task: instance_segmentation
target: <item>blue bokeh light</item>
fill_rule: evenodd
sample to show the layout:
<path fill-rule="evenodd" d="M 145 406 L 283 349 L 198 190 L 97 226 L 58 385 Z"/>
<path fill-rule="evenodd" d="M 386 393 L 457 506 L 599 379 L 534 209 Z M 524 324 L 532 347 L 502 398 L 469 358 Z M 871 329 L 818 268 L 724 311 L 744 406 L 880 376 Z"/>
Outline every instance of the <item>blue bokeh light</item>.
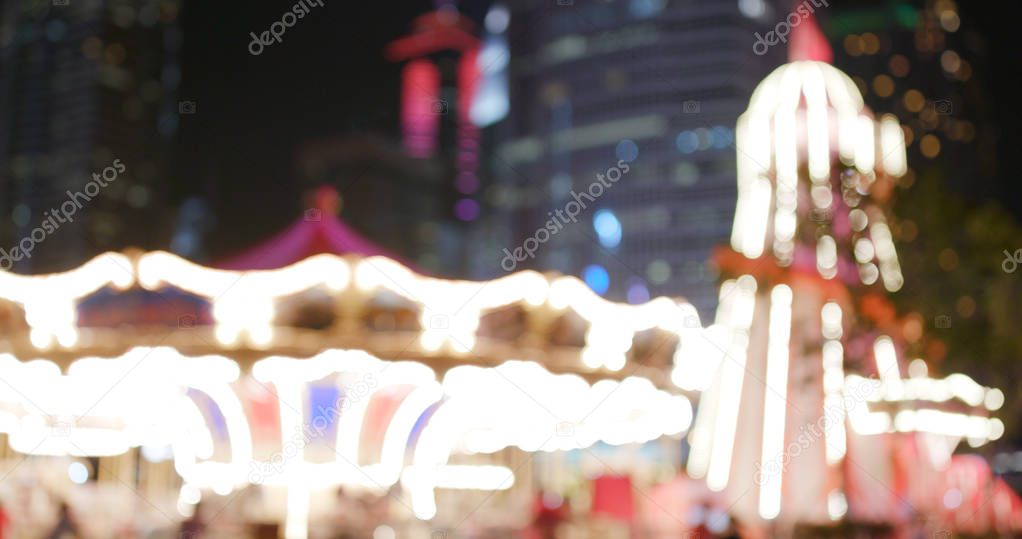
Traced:
<path fill-rule="evenodd" d="M 684 154 L 690 154 L 696 151 L 699 147 L 699 137 L 692 131 L 687 130 L 678 134 L 676 138 L 676 146 L 679 151 Z"/>
<path fill-rule="evenodd" d="M 623 232 L 621 223 L 612 210 L 606 209 L 602 209 L 595 212 L 593 219 L 593 227 L 597 234 L 600 244 L 607 248 L 613 248 L 619 245 L 621 241 Z"/>
<path fill-rule="evenodd" d="M 606 269 L 602 266 L 597 264 L 593 264 L 586 267 L 583 272 L 583 279 L 588 286 L 596 293 L 602 295 L 606 293 L 609 288 L 610 282 L 610 276 Z"/>
<path fill-rule="evenodd" d="M 633 162 L 638 156 L 639 150 L 637 144 L 633 141 L 625 138 L 618 143 L 615 149 L 615 153 L 618 159 L 627 162 Z"/>

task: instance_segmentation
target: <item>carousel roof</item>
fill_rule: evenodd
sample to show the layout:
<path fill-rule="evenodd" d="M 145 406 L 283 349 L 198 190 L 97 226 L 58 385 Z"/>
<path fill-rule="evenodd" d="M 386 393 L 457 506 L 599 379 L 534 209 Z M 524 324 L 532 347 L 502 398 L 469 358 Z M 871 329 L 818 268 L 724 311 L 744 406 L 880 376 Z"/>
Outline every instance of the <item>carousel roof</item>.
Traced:
<path fill-rule="evenodd" d="M 307 358 L 329 349 L 365 349 L 383 358 L 419 359 L 443 369 L 459 364 L 495 365 L 507 359 L 533 359 L 555 371 L 620 378 L 624 370 L 664 385 L 675 354 L 684 348 L 684 335 L 693 347 L 702 324 L 694 307 L 684 299 L 658 298 L 639 306 L 606 301 L 575 277 L 526 271 L 483 282 L 448 280 L 424 276 L 389 257 L 319 254 L 278 269 L 235 270 L 202 266 L 166 252 L 104 253 L 75 270 L 53 275 L 29 276 L 0 272 L 0 323 L 5 329 L 0 348 L 22 358 L 45 357 L 67 364 L 82 356 L 116 357 L 137 346 L 172 346 L 187 354 L 229 353 L 245 365 L 274 353 Z M 155 304 L 160 315 L 140 311 Z"/>
<path fill-rule="evenodd" d="M 261 270 L 282 268 L 318 254 L 377 256 L 392 256 L 384 249 L 362 235 L 338 217 L 339 197 L 334 189 L 323 187 L 314 193 L 313 202 L 301 217 L 284 230 L 261 243 L 215 264 L 218 268 L 236 270 Z"/>

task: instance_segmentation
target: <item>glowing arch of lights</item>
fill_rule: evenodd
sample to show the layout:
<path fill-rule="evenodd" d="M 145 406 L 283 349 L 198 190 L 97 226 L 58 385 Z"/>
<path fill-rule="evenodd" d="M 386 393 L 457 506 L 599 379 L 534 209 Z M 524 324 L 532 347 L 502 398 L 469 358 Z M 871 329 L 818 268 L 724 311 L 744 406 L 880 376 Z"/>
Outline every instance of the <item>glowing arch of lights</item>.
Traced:
<path fill-rule="evenodd" d="M 0 299 L 6 299 L 24 306 L 26 323 L 31 327 L 30 336 L 32 344 L 39 349 L 49 349 L 55 342 L 65 348 L 74 346 L 77 340 L 75 304 L 84 297 L 106 286 L 122 289 L 129 287 L 134 281 L 134 270 L 131 262 L 125 255 L 118 253 L 105 253 L 70 271 L 40 276 L 26 276 L 0 271 Z"/>
<path fill-rule="evenodd" d="M 465 355 L 476 347 L 476 332 L 484 312 L 517 304 L 530 308 L 545 306 L 557 311 L 572 310 L 588 323 L 579 368 L 619 371 L 625 367 L 627 354 L 637 333 L 656 328 L 682 336 L 702 327 L 697 311 L 689 302 L 661 297 L 640 305 L 613 303 L 599 296 L 576 277 L 522 271 L 486 282 L 456 281 L 425 277 L 386 257 L 359 258 L 320 254 L 280 269 L 243 271 L 224 270 L 200 266 L 170 253 L 158 251 L 129 256 L 107 252 L 74 271 L 61 274 L 27 277 L 0 271 L 0 298 L 24 305 L 31 342 L 38 351 L 50 348 L 55 340 L 62 348 L 73 349 L 79 338 L 75 309 L 80 299 L 108 285 L 122 290 L 135 285 L 154 291 L 169 285 L 210 300 L 216 338 L 226 349 L 246 345 L 272 351 L 277 301 L 305 290 L 322 287 L 332 293 L 376 294 L 386 291 L 420 306 L 420 347 L 427 352 L 447 351 Z M 436 317 L 444 318 L 444 324 L 433 323 Z"/>
<path fill-rule="evenodd" d="M 812 197 L 814 206 L 822 210 L 829 209 L 832 155 L 870 178 L 881 172 L 895 178 L 907 171 L 904 137 L 897 119 L 891 115 L 883 115 L 878 122 L 864 105 L 861 95 L 849 77 L 829 64 L 811 61 L 798 61 L 781 66 L 764 79 L 753 93 L 748 110 L 739 117 L 736 133 L 739 196 L 731 241 L 734 249 L 750 258 L 759 258 L 767 247 L 768 238 L 774 238 L 770 249 L 783 265 L 791 264 L 796 223 L 796 197 L 801 148 L 804 152 L 812 185 L 820 191 Z M 885 287 L 893 291 L 900 288 L 903 281 L 888 227 L 879 211 L 861 217 L 869 220 L 869 256 L 856 257 L 864 280 L 870 285 L 877 267 Z M 820 273 L 830 279 L 836 271 L 831 237 L 821 238 L 817 254 Z"/>
<path fill-rule="evenodd" d="M 46 360 L 22 362 L 9 355 L 0 355 L 0 377 L 17 384 L 18 391 L 0 387 L 0 429 L 8 433 L 13 447 L 23 453 L 84 456 L 115 455 L 143 445 L 173 447 L 175 469 L 189 489 L 211 489 L 222 495 L 251 482 L 288 487 L 289 526 L 301 526 L 308 509 L 309 488 L 343 484 L 381 492 L 398 483 L 408 490 L 416 516 L 427 519 L 435 516 L 435 488 L 502 490 L 512 487 L 515 475 L 505 467 L 452 465 L 448 461 L 453 454 L 496 451 L 513 446 L 528 451 L 552 451 L 585 448 L 599 441 L 613 444 L 638 443 L 685 432 L 692 420 L 692 409 L 687 399 L 658 389 L 648 380 L 635 377 L 589 383 L 575 375 L 555 375 L 533 362 L 511 361 L 494 368 L 466 366 L 452 368 L 441 383 L 429 367 L 410 361 L 386 362 L 360 351 L 329 350 L 309 359 L 269 357 L 253 365 L 253 378 L 259 383 L 273 386 L 280 410 L 279 460 L 255 460 L 253 431 L 237 388 L 240 372 L 236 362 L 221 356 L 185 357 L 171 347 L 133 349 L 116 359 L 84 358 L 73 363 L 65 376 L 55 364 Z M 372 379 L 350 405 L 339 405 L 334 459 L 329 462 L 306 462 L 303 453 L 309 427 L 301 392 L 307 384 L 340 373 L 348 380 Z M 403 388 L 393 412 L 387 416 L 377 454 L 359 454 L 366 429 L 378 427 L 366 413 L 374 399 L 385 398 L 389 388 Z M 198 391 L 223 420 L 224 432 L 217 435 L 194 396 Z M 213 445 L 222 433 L 231 447 L 228 458 L 213 459 Z M 57 418 L 67 418 L 66 433 L 51 423 Z"/>

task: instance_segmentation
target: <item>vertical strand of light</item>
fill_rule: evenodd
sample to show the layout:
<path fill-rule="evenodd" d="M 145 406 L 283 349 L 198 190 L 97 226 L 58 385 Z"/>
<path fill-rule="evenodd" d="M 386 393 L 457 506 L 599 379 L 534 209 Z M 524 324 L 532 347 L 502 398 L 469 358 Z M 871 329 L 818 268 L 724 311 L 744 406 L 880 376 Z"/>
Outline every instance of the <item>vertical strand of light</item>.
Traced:
<path fill-rule="evenodd" d="M 858 138 L 858 117 L 856 113 L 853 109 L 841 109 L 838 115 L 838 143 L 840 159 L 844 164 L 849 165 L 853 164 L 855 160 L 855 154 L 856 142 Z"/>
<path fill-rule="evenodd" d="M 844 422 L 846 415 L 844 397 L 843 347 L 840 340 L 843 334 L 841 306 L 832 301 L 825 304 L 821 310 L 822 335 L 825 339 L 822 350 L 823 383 L 824 395 L 823 416 L 824 422 L 823 437 L 825 445 L 825 458 L 828 466 L 837 466 L 847 453 L 847 440 Z M 847 513 L 847 500 L 839 478 L 837 486 L 828 492 L 827 504 L 828 514 L 832 520 L 838 520 Z"/>
<path fill-rule="evenodd" d="M 904 133 L 896 117 L 890 114 L 886 114 L 881 118 L 880 127 L 880 143 L 882 154 L 881 162 L 885 173 L 892 177 L 899 177 L 904 175 L 907 171 L 906 155 Z"/>
<path fill-rule="evenodd" d="M 755 115 L 750 120 L 750 133 L 752 143 L 748 149 L 752 164 L 755 168 L 750 187 L 750 210 L 747 221 L 743 225 L 746 229 L 743 235 L 749 238 L 749 242 L 745 245 L 746 255 L 750 258 L 758 258 L 763 252 L 767 238 L 771 208 L 773 200 L 773 188 L 767 177 L 771 160 L 771 138 L 769 118 L 763 115 Z"/>
<path fill-rule="evenodd" d="M 868 174 L 873 172 L 875 165 L 875 146 L 876 142 L 874 130 L 874 121 L 869 117 L 865 115 L 859 115 L 857 122 L 857 138 L 855 148 L 855 166 L 862 174 Z"/>
<path fill-rule="evenodd" d="M 719 373 L 701 397 L 697 416 L 690 435 L 691 448 L 686 466 L 688 475 L 694 479 L 701 479 L 706 476 L 708 469 L 713 447 L 713 437 L 721 391 L 721 381 Z"/>
<path fill-rule="evenodd" d="M 731 242 L 732 248 L 736 251 L 746 253 L 745 243 L 749 241 L 745 235 L 748 231 L 744 223 L 748 220 L 749 206 L 749 187 L 753 179 L 751 172 L 753 166 L 750 156 L 746 154 L 746 148 L 751 146 L 748 133 L 749 127 L 749 113 L 740 116 L 737 122 L 735 131 L 737 192 L 736 210 L 732 229 Z"/>
<path fill-rule="evenodd" d="M 874 346 L 874 353 L 878 377 L 885 388 L 883 392 L 886 396 L 896 396 L 900 393 L 901 379 L 896 350 L 890 337 L 883 335 L 876 339 Z"/>
<path fill-rule="evenodd" d="M 691 449 L 687 464 L 687 471 L 691 478 L 701 479 L 706 476 L 713 448 L 717 417 L 722 388 L 723 364 L 729 360 L 722 357 L 720 367 L 714 374 L 710 385 L 700 398 L 699 411 L 690 434 Z M 718 307 L 714 324 L 719 327 L 730 328 L 732 323 L 732 313 L 737 285 L 736 280 L 726 280 L 721 285 L 719 291 Z M 715 346 L 715 342 L 709 342 L 710 347 Z"/>
<path fill-rule="evenodd" d="M 309 487 L 304 473 L 304 450 L 305 442 L 302 413 L 291 406 L 291 402 L 302 403 L 301 383 L 297 379 L 276 384 L 280 409 L 281 442 L 285 448 L 290 444 L 294 449 L 294 455 L 288 455 L 283 452 L 283 474 L 287 479 L 285 530 L 285 539 L 306 539 L 308 535 L 308 522 L 310 502 Z"/>
<path fill-rule="evenodd" d="M 745 255 L 750 258 L 757 258 L 763 253 L 767 236 L 771 214 L 771 204 L 773 200 L 773 189 L 770 181 L 763 177 L 754 180 L 750 190 L 750 201 L 751 210 L 748 215 L 749 219 L 745 224 L 747 232 L 746 237 L 752 240 L 746 244 Z"/>
<path fill-rule="evenodd" d="M 732 236 L 732 245 L 735 250 L 743 253 L 749 258 L 757 258 L 762 254 L 766 239 L 772 194 L 769 181 L 765 179 L 771 159 L 771 138 L 769 118 L 763 115 L 750 112 L 740 118 L 736 132 L 736 149 L 737 155 L 739 196 Z"/>
<path fill-rule="evenodd" d="M 795 121 L 795 109 L 779 110 L 774 119 L 776 179 L 777 183 L 776 192 L 774 223 L 774 253 L 780 264 L 787 265 L 791 263 L 794 252 L 793 240 L 797 227 L 796 207 L 797 203 L 797 155 Z"/>
<path fill-rule="evenodd" d="M 718 491 L 722 490 L 727 486 L 729 478 L 746 364 L 749 339 L 749 331 L 754 313 L 757 287 L 755 279 L 749 275 L 744 275 L 737 280 L 732 318 L 732 335 L 731 342 L 721 366 L 721 388 L 717 412 L 714 423 L 713 446 L 707 476 L 707 485 L 711 490 Z"/>
<path fill-rule="evenodd" d="M 817 264 L 817 268 L 820 275 L 826 279 L 833 279 L 837 274 L 837 269 L 838 259 L 836 242 L 831 235 L 823 235 L 817 242 L 816 256 Z"/>
<path fill-rule="evenodd" d="M 849 165 L 854 163 L 858 124 L 858 113 L 863 107 L 863 101 L 856 86 L 848 77 L 841 73 L 836 73 L 832 70 L 823 70 L 822 72 L 831 106 L 836 110 L 837 124 L 838 153 L 842 163 Z"/>
<path fill-rule="evenodd" d="M 880 275 L 885 288 L 892 292 L 899 290 L 904 282 L 892 235 L 888 226 L 882 219 L 882 215 L 878 213 L 873 218 L 873 223 L 869 226 L 870 235 L 874 245 L 879 266 Z"/>
<path fill-rule="evenodd" d="M 794 260 L 794 238 L 797 228 L 797 182 L 798 178 L 797 113 L 802 95 L 801 70 L 797 64 L 784 73 L 774 117 L 774 163 L 776 186 L 774 225 L 774 255 L 780 265 L 787 266 Z"/>
<path fill-rule="evenodd" d="M 823 76 L 818 66 L 812 65 L 807 71 L 807 77 L 805 85 L 807 116 L 807 134 L 808 166 L 810 177 L 814 185 L 828 183 L 830 178 L 830 149 L 829 145 L 830 133 L 827 98 Z"/>
<path fill-rule="evenodd" d="M 771 292 L 769 320 L 766 381 L 766 389 L 764 399 L 762 445 L 760 462 L 765 463 L 780 457 L 784 450 L 788 368 L 789 368 L 792 291 L 788 286 L 782 284 L 774 287 Z M 768 473 L 763 475 L 759 500 L 759 513 L 762 518 L 770 520 L 777 517 L 780 513 L 783 469 L 777 473 Z"/>
<path fill-rule="evenodd" d="M 826 457 L 828 465 L 834 465 L 840 462 L 846 453 L 846 434 L 844 426 L 845 412 L 843 404 L 843 390 L 845 378 L 843 367 L 843 347 L 841 343 L 843 332 L 842 309 L 836 302 L 827 302 L 821 310 L 822 333 L 825 340 L 822 351 L 823 382 L 824 388 L 824 433 L 826 445 Z"/>

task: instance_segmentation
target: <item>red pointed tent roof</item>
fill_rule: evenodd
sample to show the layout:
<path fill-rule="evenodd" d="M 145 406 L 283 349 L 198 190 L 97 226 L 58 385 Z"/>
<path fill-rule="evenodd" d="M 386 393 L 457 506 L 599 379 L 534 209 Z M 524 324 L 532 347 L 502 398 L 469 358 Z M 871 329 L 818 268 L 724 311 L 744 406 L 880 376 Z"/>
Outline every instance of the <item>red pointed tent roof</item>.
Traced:
<path fill-rule="evenodd" d="M 790 62 L 805 60 L 819 61 L 829 64 L 833 62 L 833 52 L 827 39 L 818 25 L 813 15 L 809 14 L 799 25 L 793 27 L 788 53 Z"/>
<path fill-rule="evenodd" d="M 339 255 L 354 254 L 365 256 L 381 255 L 396 258 L 388 252 L 360 234 L 336 216 L 340 198 L 333 189 L 324 187 L 316 191 L 313 204 L 300 219 L 283 231 L 257 245 L 216 264 L 218 268 L 236 270 L 252 270 L 275 269 L 287 266 L 314 255 L 326 253 Z"/>

